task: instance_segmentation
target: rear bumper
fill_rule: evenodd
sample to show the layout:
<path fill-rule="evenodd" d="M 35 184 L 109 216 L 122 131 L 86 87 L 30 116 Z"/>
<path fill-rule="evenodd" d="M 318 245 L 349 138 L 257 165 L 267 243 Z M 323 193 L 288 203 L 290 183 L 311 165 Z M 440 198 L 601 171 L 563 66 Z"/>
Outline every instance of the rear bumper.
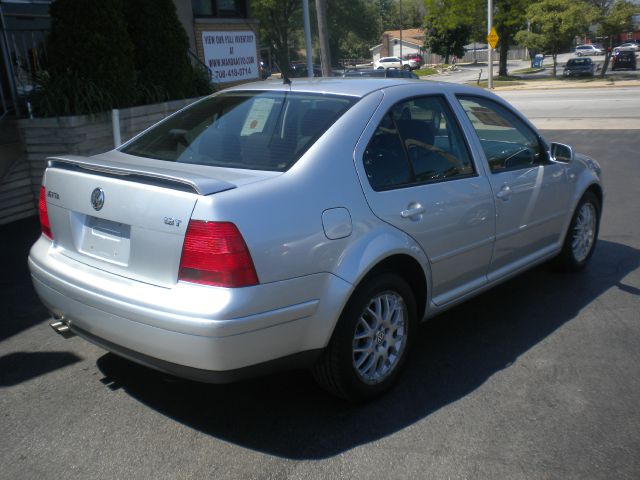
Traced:
<path fill-rule="evenodd" d="M 32 248 L 28 261 L 34 286 L 42 301 L 54 315 L 63 317 L 75 333 L 109 350 L 143 364 L 184 377 L 210 381 L 227 381 L 249 374 L 248 366 L 263 369 L 276 360 L 322 349 L 327 344 L 338 316 L 351 289 L 350 284 L 331 274 L 323 273 L 248 288 L 228 289 L 179 283 L 173 288 L 153 286 L 114 275 L 82 264 L 66 257 L 47 239 L 41 238 Z"/>

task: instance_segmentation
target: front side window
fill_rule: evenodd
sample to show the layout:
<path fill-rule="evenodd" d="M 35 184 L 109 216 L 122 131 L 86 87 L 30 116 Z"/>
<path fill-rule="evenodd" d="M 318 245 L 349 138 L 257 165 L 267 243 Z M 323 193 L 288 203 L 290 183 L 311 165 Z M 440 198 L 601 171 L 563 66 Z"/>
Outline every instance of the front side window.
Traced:
<path fill-rule="evenodd" d="M 459 100 L 478 136 L 491 170 L 494 174 L 508 170 L 527 168 L 545 163 L 546 158 L 544 148 L 537 134 L 532 130 L 513 113 L 503 106 L 491 100 L 482 97 L 460 96 Z"/>
<path fill-rule="evenodd" d="M 356 102 L 357 98 L 324 94 L 249 91 L 251 92 L 230 92 L 205 99 L 167 119 L 122 148 L 122 152 L 133 155 L 167 161 L 233 168 L 284 171 L 291 167 L 335 121 Z"/>
<path fill-rule="evenodd" d="M 383 190 L 425 183 L 467 177 L 476 174 L 460 130 L 445 100 L 440 96 L 416 97 L 397 104 L 389 110 L 380 123 L 364 152 L 363 161 L 368 180 L 374 190 Z"/>

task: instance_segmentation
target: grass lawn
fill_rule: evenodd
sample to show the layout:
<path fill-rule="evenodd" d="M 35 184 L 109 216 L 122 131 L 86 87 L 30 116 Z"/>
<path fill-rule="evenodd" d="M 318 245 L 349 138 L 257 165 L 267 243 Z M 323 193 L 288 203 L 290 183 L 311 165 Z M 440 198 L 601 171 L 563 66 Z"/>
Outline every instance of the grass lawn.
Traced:
<path fill-rule="evenodd" d="M 519 69 L 511 72 L 511 73 L 516 74 L 530 74 L 537 73 L 541 72 L 545 70 L 545 68 L 526 68 L 522 69 Z"/>
<path fill-rule="evenodd" d="M 438 73 L 437 69 L 431 68 L 426 68 L 422 69 L 414 70 L 413 73 L 420 77 L 421 76 L 434 75 Z"/>

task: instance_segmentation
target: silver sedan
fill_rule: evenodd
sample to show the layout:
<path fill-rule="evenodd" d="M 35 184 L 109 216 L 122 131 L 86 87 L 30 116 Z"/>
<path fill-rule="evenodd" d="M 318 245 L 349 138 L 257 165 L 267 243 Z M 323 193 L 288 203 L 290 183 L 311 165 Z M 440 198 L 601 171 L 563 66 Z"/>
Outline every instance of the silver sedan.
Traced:
<path fill-rule="evenodd" d="M 597 162 L 562 144 L 548 144 L 530 123 L 504 101 L 480 89 L 402 79 L 301 79 L 289 84 L 266 82 L 237 86 L 204 99 L 171 116 L 114 151 L 92 157 L 64 156 L 49 159 L 39 202 L 42 234 L 31 250 L 29 263 L 36 291 L 53 316 L 52 328 L 65 336 L 78 335 L 124 357 L 165 372 L 202 381 L 225 382 L 282 368 L 310 367 L 319 383 L 335 394 L 353 400 L 369 399 L 388 389 L 398 377 L 417 333 L 417 324 L 533 266 L 552 259 L 564 270 L 582 270 L 594 251 L 603 203 L 600 167 Z"/>

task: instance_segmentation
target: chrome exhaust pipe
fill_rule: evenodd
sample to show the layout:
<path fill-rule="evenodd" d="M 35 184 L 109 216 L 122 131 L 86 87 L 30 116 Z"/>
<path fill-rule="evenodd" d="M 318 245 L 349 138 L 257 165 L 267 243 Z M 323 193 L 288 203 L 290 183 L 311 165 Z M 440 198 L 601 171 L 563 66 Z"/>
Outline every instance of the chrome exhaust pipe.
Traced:
<path fill-rule="evenodd" d="M 69 322 L 65 320 L 63 316 L 55 316 L 55 320 L 48 325 L 57 333 L 61 335 L 66 339 L 77 335 L 71 331 Z"/>

